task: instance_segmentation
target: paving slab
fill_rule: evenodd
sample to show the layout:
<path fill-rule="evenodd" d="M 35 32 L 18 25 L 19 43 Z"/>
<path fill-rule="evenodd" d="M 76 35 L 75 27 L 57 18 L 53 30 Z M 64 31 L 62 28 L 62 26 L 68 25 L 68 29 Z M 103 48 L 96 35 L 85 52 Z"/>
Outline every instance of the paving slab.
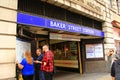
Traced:
<path fill-rule="evenodd" d="M 69 72 L 62 72 L 55 74 L 53 80 L 111 80 L 111 78 L 110 73 L 85 73 L 81 75 L 79 73 Z"/>

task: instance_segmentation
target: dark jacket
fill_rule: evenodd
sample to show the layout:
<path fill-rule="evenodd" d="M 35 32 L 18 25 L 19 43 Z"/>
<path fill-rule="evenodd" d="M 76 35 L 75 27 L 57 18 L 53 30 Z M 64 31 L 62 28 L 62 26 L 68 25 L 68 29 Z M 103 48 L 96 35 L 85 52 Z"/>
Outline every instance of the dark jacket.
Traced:
<path fill-rule="evenodd" d="M 114 79 L 116 80 L 120 80 L 120 59 L 119 59 L 115 61 L 114 61 L 111 68 L 111 76 L 116 78 Z"/>

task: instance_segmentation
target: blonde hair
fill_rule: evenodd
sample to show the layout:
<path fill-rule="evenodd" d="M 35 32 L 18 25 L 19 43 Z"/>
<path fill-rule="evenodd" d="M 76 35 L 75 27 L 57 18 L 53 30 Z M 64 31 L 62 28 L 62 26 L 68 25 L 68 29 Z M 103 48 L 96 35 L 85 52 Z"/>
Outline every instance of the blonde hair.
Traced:
<path fill-rule="evenodd" d="M 25 57 L 27 61 L 28 64 L 32 64 L 33 62 L 31 54 L 31 52 L 27 50 L 25 53 Z"/>
<path fill-rule="evenodd" d="M 43 48 L 43 50 L 46 50 L 44 51 L 49 50 L 49 46 L 48 45 L 44 45 Z"/>

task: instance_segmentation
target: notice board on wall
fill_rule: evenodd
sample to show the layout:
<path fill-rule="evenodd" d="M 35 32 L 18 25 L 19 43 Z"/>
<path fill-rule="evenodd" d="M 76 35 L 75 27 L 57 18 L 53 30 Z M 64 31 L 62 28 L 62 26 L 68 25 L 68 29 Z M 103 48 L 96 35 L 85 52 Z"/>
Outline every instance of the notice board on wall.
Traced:
<path fill-rule="evenodd" d="M 101 44 L 86 44 L 86 59 L 95 58 L 103 58 L 104 57 L 103 52 L 103 45 Z"/>
<path fill-rule="evenodd" d="M 21 62 L 24 57 L 24 54 L 26 50 L 32 51 L 31 50 L 31 43 L 26 41 L 21 40 L 17 38 L 16 41 L 16 60 L 18 60 L 18 62 Z"/>

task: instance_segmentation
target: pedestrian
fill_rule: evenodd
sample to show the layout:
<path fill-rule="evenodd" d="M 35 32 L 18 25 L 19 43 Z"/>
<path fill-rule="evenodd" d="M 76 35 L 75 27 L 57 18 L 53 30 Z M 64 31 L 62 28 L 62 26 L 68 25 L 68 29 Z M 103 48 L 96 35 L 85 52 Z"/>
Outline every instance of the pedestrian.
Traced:
<path fill-rule="evenodd" d="M 119 59 L 119 55 L 116 53 L 114 49 L 110 49 L 108 53 L 106 54 L 109 58 L 111 63 L 112 66 L 112 64 L 115 60 Z"/>
<path fill-rule="evenodd" d="M 111 68 L 111 72 L 112 80 L 120 80 L 120 59 L 119 59 L 115 61 L 114 61 Z"/>
<path fill-rule="evenodd" d="M 109 56 L 109 60 L 111 64 L 110 68 L 111 66 L 111 74 L 112 80 L 115 80 L 115 77 L 113 75 L 114 72 L 113 69 L 114 71 L 113 66 L 114 64 L 113 63 L 117 60 L 119 59 L 119 55 L 115 53 L 115 50 L 114 49 L 110 49 L 108 53 L 107 54 L 108 58 Z"/>
<path fill-rule="evenodd" d="M 49 50 L 49 46 L 48 45 L 44 45 L 43 48 L 43 50 L 45 53 L 42 61 L 41 70 L 45 71 L 44 72 L 45 80 L 53 80 L 53 74 L 54 64 L 53 59 L 54 61 L 54 54 Z"/>
<path fill-rule="evenodd" d="M 40 48 L 39 47 L 36 51 L 36 53 L 38 56 L 37 60 L 34 61 L 34 63 L 36 63 L 37 68 L 36 66 L 37 70 L 36 68 L 37 73 L 36 74 L 37 76 L 36 77 L 40 79 L 38 80 L 44 80 L 44 73 L 41 69 L 40 71 L 41 66 L 41 62 L 43 58 L 44 54 L 42 54 L 42 52 Z"/>
<path fill-rule="evenodd" d="M 17 62 L 19 61 L 16 62 L 18 66 L 22 71 L 22 76 L 23 80 L 33 80 L 34 70 L 33 57 L 32 59 L 31 52 L 27 50 L 25 53 L 25 58 L 22 59 L 21 63 Z"/>

